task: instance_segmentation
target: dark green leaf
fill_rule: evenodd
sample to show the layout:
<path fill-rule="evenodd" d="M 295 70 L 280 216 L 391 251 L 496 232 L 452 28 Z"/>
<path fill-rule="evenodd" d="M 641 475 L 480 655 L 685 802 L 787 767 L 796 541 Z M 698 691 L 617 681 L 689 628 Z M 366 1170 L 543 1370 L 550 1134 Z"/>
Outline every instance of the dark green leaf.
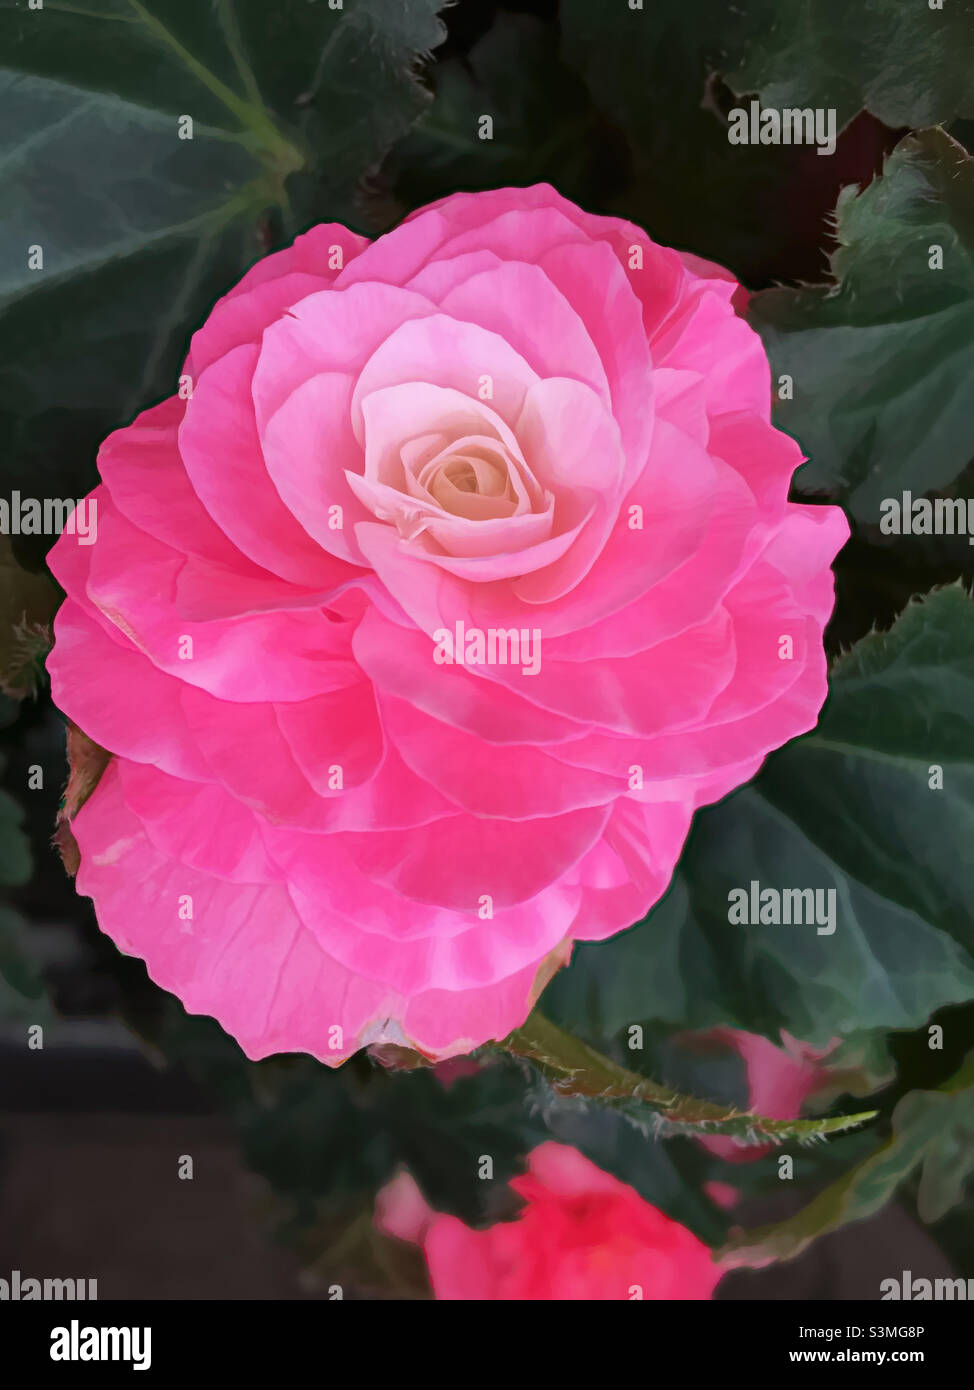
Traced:
<path fill-rule="evenodd" d="M 910 489 L 916 496 L 950 485 L 974 457 L 974 418 L 970 406 L 974 388 L 974 160 L 940 130 L 930 130 L 903 140 L 887 161 L 883 175 L 862 192 L 845 188 L 836 211 L 839 248 L 831 262 L 836 285 L 763 291 L 752 299 L 748 314 L 767 346 L 775 376 L 792 376 L 795 396 L 777 405 L 777 423 L 796 437 L 811 460 L 796 473 L 796 487 L 841 499 L 861 521 L 879 523 L 881 501 Z M 942 247 L 943 269 L 930 269 L 933 247 Z"/>
<path fill-rule="evenodd" d="M 209 6 L 186 0 L 93 0 L 83 6 L 49 0 L 43 10 L 29 11 L 21 0 L 0 0 L 0 155 L 5 167 L 6 202 L 0 230 L 0 324 L 8 365 L 0 377 L 0 420 L 15 447 L 0 476 L 32 496 L 79 496 L 91 486 L 93 452 L 104 433 L 173 388 L 188 338 L 213 303 L 276 238 L 289 239 L 313 215 L 352 220 L 360 179 L 407 129 L 426 101 L 415 74 L 416 59 L 441 39 L 437 0 L 347 0 L 342 10 L 304 0 L 220 0 Z M 182 117 L 193 120 L 193 139 L 179 138 Z M 31 256 L 40 247 L 44 267 L 30 269 Z"/>
<path fill-rule="evenodd" d="M 747 6 L 752 29 L 744 45 L 731 44 L 732 53 L 744 55 L 739 66 L 724 69 L 725 80 L 739 93 L 759 92 L 764 107 L 835 107 L 840 125 L 865 108 L 890 127 L 934 125 L 961 115 L 974 115 L 974 67 L 971 62 L 971 45 L 974 34 L 974 3 L 970 0 L 946 0 L 936 9 L 924 0 L 859 0 L 852 6 L 845 0 L 795 0 L 785 12 L 774 0 Z"/>

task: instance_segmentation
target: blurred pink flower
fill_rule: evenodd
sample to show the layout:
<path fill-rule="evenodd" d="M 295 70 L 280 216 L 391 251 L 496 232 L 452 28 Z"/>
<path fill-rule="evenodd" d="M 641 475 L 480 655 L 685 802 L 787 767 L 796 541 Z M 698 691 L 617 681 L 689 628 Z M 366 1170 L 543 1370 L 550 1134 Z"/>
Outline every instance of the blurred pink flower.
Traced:
<path fill-rule="evenodd" d="M 383 1232 L 423 1247 L 435 1298 L 443 1300 L 709 1300 L 723 1271 L 712 1260 L 709 1250 L 691 1232 L 650 1205 L 630 1187 L 598 1168 L 574 1148 L 547 1141 L 532 1152 L 527 1173 L 510 1184 L 526 1201 L 516 1220 L 475 1231 L 456 1218 L 430 1209 L 410 1175 L 402 1173 L 378 1195 L 376 1220 Z"/>
<path fill-rule="evenodd" d="M 782 1046 L 777 1046 L 766 1038 L 745 1031 L 723 1028 L 710 1031 L 708 1037 L 721 1040 L 738 1052 L 746 1064 L 749 1093 L 748 1109 L 770 1119 L 792 1119 L 800 1117 L 806 1099 L 828 1082 L 828 1074 L 822 1063 L 839 1043 L 836 1038 L 823 1049 L 817 1049 L 782 1032 Z M 733 1139 L 721 1136 L 708 1136 L 700 1140 L 712 1153 L 731 1162 L 751 1162 L 773 1149 L 774 1145 L 742 1145 Z M 728 1205 L 725 1192 L 722 1205 Z"/>

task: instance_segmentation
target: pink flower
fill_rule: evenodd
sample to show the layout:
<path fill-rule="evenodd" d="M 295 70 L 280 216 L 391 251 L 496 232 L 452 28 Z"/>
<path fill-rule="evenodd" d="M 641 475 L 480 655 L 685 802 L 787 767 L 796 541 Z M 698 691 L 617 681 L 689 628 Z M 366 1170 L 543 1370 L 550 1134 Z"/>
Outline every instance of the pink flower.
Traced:
<path fill-rule="evenodd" d="M 792 1119 L 800 1117 L 805 1100 L 828 1083 L 829 1075 L 822 1062 L 841 1040 L 835 1038 L 825 1049 L 817 1049 L 782 1032 L 782 1047 L 777 1046 L 763 1036 L 728 1028 L 710 1030 L 709 1037 L 722 1040 L 737 1051 L 746 1065 L 749 1090 L 748 1110 L 770 1119 Z M 774 1145 L 742 1145 L 731 1138 L 711 1135 L 700 1140 L 714 1154 L 730 1162 L 751 1162 L 774 1149 Z"/>
<path fill-rule="evenodd" d="M 56 699 L 69 718 L 116 756 L 72 825 L 82 858 L 77 886 L 94 900 L 101 927 L 193 1012 L 212 1013 L 252 1057 L 297 1049 L 335 1063 L 369 1042 L 407 1043 L 436 1058 L 462 1053 L 517 1026 L 575 939 L 602 939 L 637 921 L 665 890 L 695 809 L 750 779 L 770 750 L 814 726 L 827 686 L 821 634 L 834 600 L 830 563 L 849 533 L 841 511 L 786 502 L 799 447 L 769 424 L 770 369 L 758 338 L 732 309 L 736 283 L 725 271 L 656 245 L 635 225 L 586 214 L 546 186 L 448 197 L 371 244 L 336 225 L 317 227 L 246 274 L 194 336 L 180 391 L 108 438 L 101 450 L 97 545 L 60 540 L 51 565 L 67 592 L 50 666 Z"/>
<path fill-rule="evenodd" d="M 477 1232 L 453 1217 L 431 1211 L 410 1175 L 402 1173 L 378 1195 L 377 1224 L 389 1235 L 423 1246 L 434 1296 L 442 1300 L 585 1300 L 630 1299 L 709 1300 L 723 1271 L 711 1259 L 710 1251 L 691 1232 L 646 1202 L 635 1190 L 598 1168 L 574 1148 L 547 1141 L 531 1153 L 527 1173 L 510 1184 L 526 1202 L 515 1220 Z"/>

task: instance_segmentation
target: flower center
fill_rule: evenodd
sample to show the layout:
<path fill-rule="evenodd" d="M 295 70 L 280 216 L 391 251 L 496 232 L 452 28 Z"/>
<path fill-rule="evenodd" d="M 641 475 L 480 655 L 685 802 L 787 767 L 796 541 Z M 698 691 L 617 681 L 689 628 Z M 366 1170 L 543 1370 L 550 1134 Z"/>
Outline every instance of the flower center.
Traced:
<path fill-rule="evenodd" d="M 502 443 L 485 437 L 466 437 L 441 448 L 421 462 L 407 449 L 402 454 L 408 493 L 417 498 L 426 498 L 449 515 L 473 521 L 509 517 L 518 510 L 520 489 L 516 486 L 512 464 Z"/>
<path fill-rule="evenodd" d="M 488 508 L 491 515 L 503 515 L 512 512 L 517 501 L 511 482 L 508 462 L 499 451 L 469 447 L 462 451 L 432 460 L 419 473 L 417 481 L 447 513 L 470 517 L 486 515 L 483 508 L 470 508 L 473 497 L 495 500 L 508 505 Z"/>

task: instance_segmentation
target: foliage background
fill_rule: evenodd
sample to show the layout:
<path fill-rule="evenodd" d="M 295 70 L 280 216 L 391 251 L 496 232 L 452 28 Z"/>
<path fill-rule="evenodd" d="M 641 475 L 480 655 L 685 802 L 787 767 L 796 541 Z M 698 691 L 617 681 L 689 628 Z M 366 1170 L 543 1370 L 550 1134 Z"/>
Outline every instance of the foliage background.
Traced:
<path fill-rule="evenodd" d="M 699 816 L 670 891 L 642 925 L 604 945 L 582 947 L 540 1001 L 546 1015 L 636 1072 L 728 1106 L 747 1098 L 739 1062 L 700 1031 L 723 1025 L 823 1044 L 841 1037 L 827 1099 L 834 1110 L 877 1108 L 873 1124 L 796 1155 L 796 1183 L 780 1184 L 774 1155 L 730 1166 L 687 1137 L 658 1138 L 617 1110 L 559 1098 L 530 1067 L 492 1055 L 470 1076 L 385 1068 L 362 1055 L 336 1074 L 297 1056 L 250 1065 L 214 1023 L 189 1017 L 100 935 L 49 844 L 64 779 L 64 731 L 41 674 L 45 629 L 59 600 L 37 538 L 0 539 L 0 717 L 6 789 L 0 796 L 0 1094 L 9 1112 L 68 1109 L 57 1078 L 75 1056 L 83 1109 L 109 1107 L 117 1019 L 173 1082 L 167 1105 L 227 1115 L 243 1162 L 265 1184 L 254 1222 L 293 1251 L 323 1288 L 338 1281 L 363 1297 L 424 1296 L 421 1265 L 370 1228 L 375 1190 L 406 1163 L 434 1204 L 474 1223 L 511 1217 L 516 1207 L 503 1183 L 545 1135 L 571 1141 L 709 1242 L 751 1265 L 795 1254 L 824 1233 L 884 1206 L 928 1227 L 927 1257 L 974 1276 L 974 1209 L 967 1181 L 974 1156 L 974 950 L 974 618 L 968 538 L 881 535 L 878 502 L 890 495 L 968 497 L 974 471 L 974 0 L 841 0 L 650 0 L 637 12 L 626 1 L 348 0 L 336 11 L 324 0 L 44 0 L 0 0 L 0 495 L 80 497 L 93 485 L 99 440 L 172 389 L 189 337 L 211 304 L 254 260 L 320 219 L 380 235 L 412 208 L 456 190 L 547 181 L 588 209 L 630 217 L 658 240 L 726 264 L 750 291 L 746 313 L 796 391 L 775 410 L 811 460 L 795 475 L 794 496 L 845 505 L 855 531 L 837 564 L 838 604 L 828 635 L 833 690 L 818 730 L 772 757 L 754 783 Z M 837 889 L 842 919 L 834 937 L 726 929 L 727 889 L 752 878 Z M 727 140 L 726 112 L 753 93 L 766 105 L 835 106 L 843 130 L 832 158 L 809 147 L 734 147 Z M 706 1195 L 713 1179 L 745 1190 L 732 1218 Z M 26 1025 L 47 1025 L 46 1051 L 23 1056 Z M 44 273 L 28 271 L 25 247 L 44 245 Z M 479 1155 L 494 1156 L 495 1181 L 477 1179 Z M 182 114 L 193 115 L 194 140 L 174 138 Z M 735 1297 L 770 1287 L 738 1275 Z M 626 1047 L 631 1025 L 643 1026 L 644 1050 Z M 45 788 L 28 791 L 30 766 L 43 767 Z M 930 245 L 943 246 L 944 269 L 929 269 Z M 943 1026 L 943 1049 L 929 1047 L 930 1022 Z M 493 140 L 478 138 L 483 114 L 493 116 Z M 932 764 L 944 768 L 943 790 L 929 788 Z M 121 1089 L 149 1084 L 136 1066 Z"/>

